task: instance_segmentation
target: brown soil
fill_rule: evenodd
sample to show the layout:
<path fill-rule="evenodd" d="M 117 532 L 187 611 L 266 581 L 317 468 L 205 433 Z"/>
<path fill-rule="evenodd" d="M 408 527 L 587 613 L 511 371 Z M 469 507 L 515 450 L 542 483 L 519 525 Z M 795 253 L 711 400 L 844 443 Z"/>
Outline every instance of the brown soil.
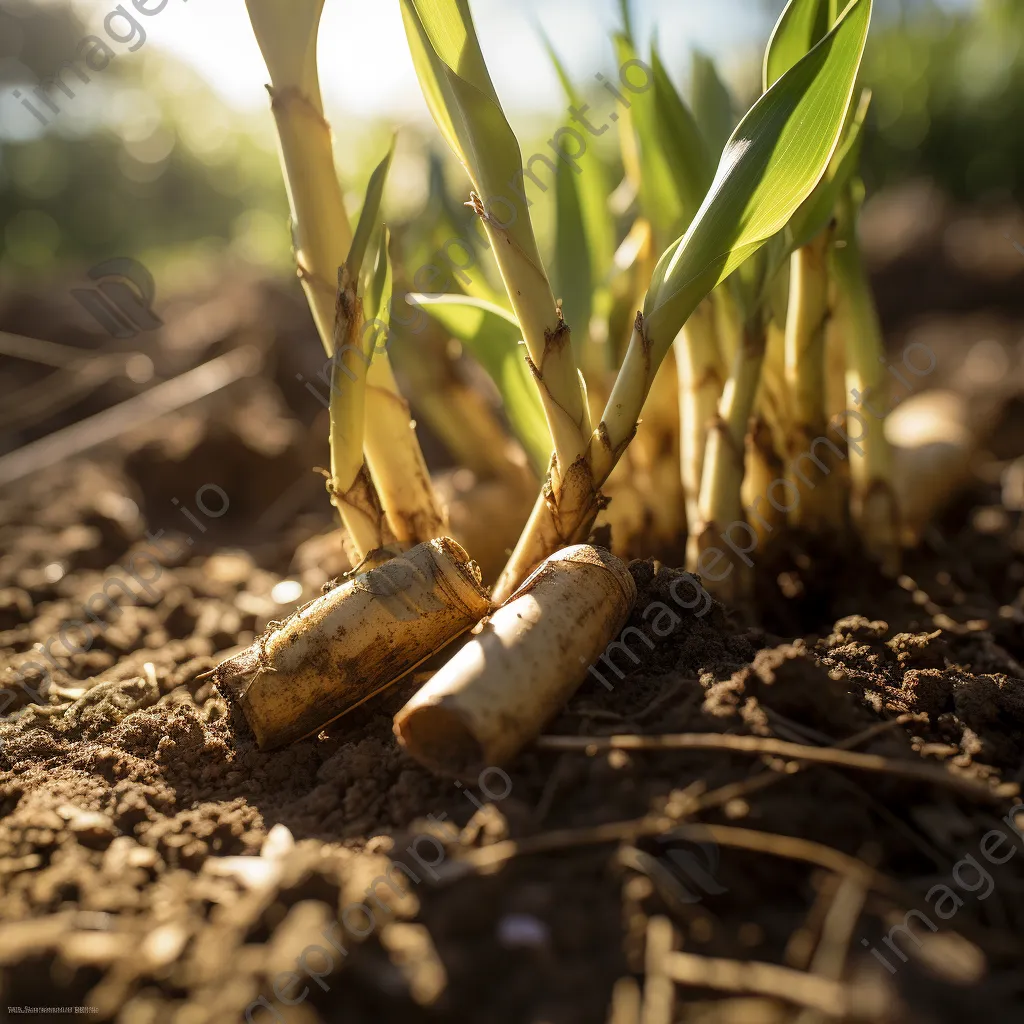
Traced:
<path fill-rule="evenodd" d="M 908 561 L 899 582 L 882 580 L 856 553 L 826 567 L 792 551 L 755 627 L 720 606 L 683 617 L 671 636 L 656 638 L 641 613 L 668 594 L 677 571 L 633 562 L 640 597 L 631 623 L 652 636 L 610 691 L 591 679 L 547 731 L 549 735 L 709 733 L 832 747 L 869 730 L 855 750 L 889 759 L 875 768 L 732 750 L 529 750 L 500 771 L 461 784 L 432 777 L 398 751 L 390 721 L 416 679 L 351 714 L 328 733 L 264 755 L 201 674 L 286 612 L 270 592 L 290 572 L 296 543 L 325 523 L 311 518 L 283 533 L 253 525 L 311 457 L 274 409 L 280 395 L 263 378 L 239 385 L 217 414 L 185 413 L 123 449 L 37 474 L 0 495 L 0 684 L 27 683 L 0 701 L 0 1007 L 93 1007 L 90 1019 L 142 1024 L 271 1021 L 628 1024 L 636 987 L 644 991 L 646 1022 L 703 1022 L 1020 1020 L 1023 1009 L 1024 818 L 1011 815 L 1024 773 L 1024 526 L 1014 500 L 998 489 L 999 470 L 1023 448 L 1011 400 L 968 487 Z M 784 974 L 773 998 L 726 983 L 717 991 L 707 957 L 762 962 L 822 976 L 818 989 Z M 56 641 L 49 699 L 33 700 L 43 678 L 22 668 L 30 653 L 76 619 L 94 634 L 87 652 L 68 655 Z M 695 977 L 667 1003 L 655 956 L 666 920 Z M 203 517 L 190 496 L 210 482 L 231 497 L 224 515 Z M 244 424 L 254 418 L 283 432 L 279 448 L 261 451 Z M 304 598 L 332 574 L 306 567 Z M 144 587 L 120 570 L 131 556 Z M 10 1019 L 58 1019 L 54 1010 Z"/>

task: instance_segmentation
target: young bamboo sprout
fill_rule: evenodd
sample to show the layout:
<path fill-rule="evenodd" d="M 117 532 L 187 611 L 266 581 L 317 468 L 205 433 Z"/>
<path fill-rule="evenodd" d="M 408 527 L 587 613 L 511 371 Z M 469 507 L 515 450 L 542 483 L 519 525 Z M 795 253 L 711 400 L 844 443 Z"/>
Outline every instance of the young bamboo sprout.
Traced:
<path fill-rule="evenodd" d="M 758 388 L 767 339 L 763 312 L 757 311 L 746 324 L 730 376 L 723 391 L 717 417 L 709 433 L 698 502 L 697 518 L 690 528 L 690 554 L 687 561 L 708 577 L 708 584 L 724 599 L 734 601 L 746 596 L 751 583 L 749 559 L 733 565 L 723 575 L 716 578 L 714 568 L 728 545 L 727 539 L 734 524 L 747 524 L 742 502 L 742 489 L 746 457 L 746 440 L 748 426 Z M 704 559 L 705 552 L 716 552 L 709 561 Z"/>
<path fill-rule="evenodd" d="M 441 774 L 460 776 L 506 762 L 534 738 L 587 676 L 588 670 L 605 651 L 627 619 L 637 596 L 632 576 L 620 560 L 603 549 L 580 545 L 563 549 L 543 562 L 506 604 L 492 614 L 473 637 L 433 677 L 396 716 L 394 727 L 401 745 L 419 762 Z"/>
<path fill-rule="evenodd" d="M 473 186 L 469 204 L 480 218 L 491 245 L 526 346 L 530 369 L 538 385 L 555 450 L 543 496 L 530 519 L 546 539 L 538 550 L 512 553 L 521 577 L 543 557 L 574 538 L 581 522 L 592 523 L 600 507 L 586 458 L 592 428 L 583 383 L 575 363 L 568 325 L 563 321 L 539 254 L 528 209 L 520 148 L 501 107 L 483 59 L 467 0 L 401 0 L 406 32 L 420 84 L 436 124 L 466 169 Z M 498 593 L 506 594 L 501 581 Z"/>
<path fill-rule="evenodd" d="M 823 177 L 840 140 L 852 99 L 872 9 L 871 0 L 853 0 L 830 33 L 777 80 L 740 122 L 725 149 L 713 183 L 685 235 L 661 257 L 599 425 L 590 444 L 591 491 L 596 493 L 631 440 L 656 372 L 674 338 L 706 295 L 768 240 L 782 230 Z M 545 501 L 538 502 L 509 564 L 495 589 L 495 600 L 506 598 L 530 565 L 548 553 L 561 537 L 584 540 L 591 505 L 578 504 L 573 517 L 566 508 L 554 525 Z M 735 379 L 722 397 L 729 438 L 739 440 L 739 460 L 764 348 L 763 325 L 756 320 L 748 325 L 734 365 Z M 704 464 L 704 479 L 723 483 L 710 491 L 704 508 L 713 515 L 742 514 L 737 456 L 720 428 L 711 438 L 714 465 Z M 727 529 L 732 519 L 718 525 Z"/>
<path fill-rule="evenodd" d="M 371 175 L 367 196 L 346 262 L 340 267 L 335 328 L 335 356 L 332 362 L 329 435 L 331 467 L 328 490 L 346 528 L 358 562 L 376 551 L 382 553 L 390 533 L 377 492 L 363 459 L 363 446 L 367 369 L 372 361 L 375 333 L 366 331 L 365 315 L 374 324 L 390 301 L 391 279 L 387 230 L 383 230 L 368 294 L 359 284 L 370 234 L 378 213 L 384 181 L 391 158 L 391 151 Z"/>
<path fill-rule="evenodd" d="M 858 200 L 850 188 L 840 206 L 837 244 L 833 250 L 832 265 L 837 287 L 837 316 L 844 343 L 846 366 L 846 391 L 858 408 L 846 410 L 846 433 L 851 439 L 850 469 L 852 518 L 867 552 L 879 562 L 887 574 L 897 573 L 900 562 L 899 513 L 893 483 L 892 452 L 884 431 L 884 417 L 888 410 L 888 391 L 884 366 L 885 360 L 882 333 L 862 258 L 857 233 Z M 850 429 L 854 419 L 860 428 L 854 441 Z"/>
<path fill-rule="evenodd" d="M 715 328 L 715 312 L 713 301 L 710 297 L 700 305 L 685 323 L 673 346 L 676 356 L 679 390 L 679 412 L 682 429 L 680 444 L 681 473 L 686 503 L 687 522 L 691 529 L 698 521 L 698 499 L 708 433 L 715 421 L 726 374 Z"/>
<path fill-rule="evenodd" d="M 369 243 L 377 223 L 390 152 L 373 173 L 354 235 L 350 230 L 334 168 L 329 129 L 323 116 L 315 63 L 316 36 L 323 0 L 304 0 L 287 10 L 266 0 L 246 0 L 272 78 L 271 93 L 292 210 L 297 264 L 324 347 L 331 359 L 330 444 L 332 460 L 327 487 L 347 529 L 358 560 L 367 565 L 383 562 L 312 602 L 214 672 L 218 687 L 238 701 L 262 749 L 273 748 L 307 735 L 371 697 L 473 624 L 490 606 L 476 566 L 456 543 L 439 535 L 445 527 L 411 423 L 408 406 L 400 396 L 380 338 L 389 328 L 392 289 L 387 230 L 383 229 L 371 273 L 364 272 Z M 393 559 L 383 546 L 393 538 L 405 546 L 423 540 L 405 558 Z"/>
<path fill-rule="evenodd" d="M 292 217 L 296 264 L 326 353 L 335 357 L 335 320 L 338 270 L 348 259 L 352 236 L 333 159 L 331 132 L 324 115 L 316 65 L 316 43 L 324 0 L 301 0 L 286 6 L 274 0 L 246 0 L 249 15 L 271 78 L 271 105 L 277 128 Z M 393 534 L 402 544 L 413 544 L 445 533 L 444 514 L 431 488 L 425 463 L 408 414 L 408 406 L 397 390 L 384 346 L 378 344 L 366 381 L 352 379 L 353 362 L 342 380 L 335 366 L 331 379 L 342 391 L 345 403 L 363 401 L 358 392 L 365 387 L 371 390 L 365 409 L 365 430 L 362 441 L 370 471 Z M 343 483 L 336 488 L 352 481 L 365 490 L 361 470 L 353 474 L 349 463 L 355 456 L 351 453 L 338 456 Z M 370 541 L 363 498 L 353 514 L 355 530 L 364 544 Z M 354 417 L 336 431 L 340 442 L 351 443 L 356 426 Z"/>
<path fill-rule="evenodd" d="M 448 538 L 423 543 L 346 582 L 304 606 L 282 624 L 268 632 L 244 652 L 218 666 L 213 675 L 219 689 L 229 700 L 237 701 L 262 750 L 274 749 L 312 734 L 398 680 L 462 632 L 472 627 L 486 612 L 490 603 L 475 566 L 461 547 Z"/>
<path fill-rule="evenodd" d="M 833 232 L 827 228 L 811 243 L 798 249 L 791 257 L 790 296 L 785 339 L 785 373 L 792 397 L 793 419 L 786 434 L 789 444 L 787 477 L 799 499 L 789 517 L 792 523 L 813 533 L 834 532 L 841 527 L 844 517 L 843 477 L 836 472 L 840 458 L 827 440 L 826 373 L 826 333 L 830 311 L 828 261 Z M 817 470 L 807 468 L 807 453 Z"/>

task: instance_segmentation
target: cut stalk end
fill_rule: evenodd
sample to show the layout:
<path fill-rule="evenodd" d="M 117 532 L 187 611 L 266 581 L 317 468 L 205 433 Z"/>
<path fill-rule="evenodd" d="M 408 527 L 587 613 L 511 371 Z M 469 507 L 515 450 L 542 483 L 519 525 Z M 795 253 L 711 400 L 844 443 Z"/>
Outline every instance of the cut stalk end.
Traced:
<path fill-rule="evenodd" d="M 470 627 L 488 611 L 489 599 L 474 564 L 460 545 L 445 537 L 415 546 L 409 552 L 358 575 L 297 611 L 289 620 L 264 635 L 246 651 L 217 667 L 214 678 L 222 694 L 238 703 L 262 750 L 274 749 L 310 735 L 388 687 Z"/>
<path fill-rule="evenodd" d="M 394 728 L 400 743 L 414 759 L 440 775 L 461 776 L 508 761 L 534 738 L 580 684 L 626 620 L 636 599 L 636 583 L 623 562 L 605 550 L 578 544 L 550 556 L 509 600 L 483 623 L 479 633 L 451 658 L 396 716 Z"/>

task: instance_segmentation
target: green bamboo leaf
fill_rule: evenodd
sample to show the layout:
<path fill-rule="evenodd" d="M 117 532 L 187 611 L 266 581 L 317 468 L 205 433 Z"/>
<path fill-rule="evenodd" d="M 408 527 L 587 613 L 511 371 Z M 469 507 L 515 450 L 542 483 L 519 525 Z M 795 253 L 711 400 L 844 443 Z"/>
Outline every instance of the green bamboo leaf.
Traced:
<path fill-rule="evenodd" d="M 604 280 L 612 267 L 616 245 L 615 238 L 615 225 L 608 201 L 611 190 L 608 169 L 597 152 L 588 152 L 585 165 L 579 173 L 573 172 L 580 205 L 580 211 L 592 264 L 594 285 Z M 583 102 L 551 44 L 545 40 L 549 54 L 570 104 L 578 109 L 584 106 Z M 569 161 L 563 161 L 560 165 L 568 166 Z"/>
<path fill-rule="evenodd" d="M 623 33 L 628 40 L 632 43 L 634 39 L 632 11 L 632 5 L 631 0 L 619 0 L 619 4 L 623 27 Z"/>
<path fill-rule="evenodd" d="M 482 240 L 470 218 L 471 214 L 464 205 L 455 205 L 446 186 L 442 160 L 435 150 L 431 149 L 429 159 L 429 187 L 428 196 L 418 221 L 430 224 L 430 230 L 417 238 L 418 246 L 406 254 L 405 266 L 419 268 L 454 262 L 455 268 L 450 285 L 444 284 L 445 289 L 457 290 L 508 307 L 508 298 L 499 279 L 496 285 L 489 271 L 494 266 L 486 242 Z"/>
<path fill-rule="evenodd" d="M 377 249 L 375 263 L 370 274 L 364 300 L 364 317 L 367 324 L 377 321 L 379 328 L 383 330 L 385 339 L 389 324 L 389 318 L 393 288 L 392 268 L 389 254 L 390 232 L 385 224 L 381 232 Z M 376 339 L 376 332 L 367 331 L 370 343 Z"/>
<path fill-rule="evenodd" d="M 572 327 L 570 337 L 579 362 L 581 348 L 586 338 L 592 312 L 595 275 L 575 173 L 567 164 L 559 163 L 556 179 L 556 214 L 554 256 L 552 274 L 556 295 L 560 301 L 564 318 Z"/>
<path fill-rule="evenodd" d="M 653 90 L 658 131 L 669 168 L 683 212 L 683 225 L 688 225 L 699 208 L 714 177 L 714 164 L 696 119 L 674 86 L 656 48 L 652 46 Z M 637 101 L 642 101 L 645 92 Z"/>
<path fill-rule="evenodd" d="M 706 294 L 773 236 L 782 230 L 825 173 L 839 142 L 852 100 L 870 21 L 873 0 L 853 0 L 836 27 L 767 91 L 740 122 L 725 148 L 713 185 L 686 235 L 666 251 L 658 263 L 645 304 L 645 335 L 654 346 L 654 365 L 660 362 L 679 329 Z"/>
<path fill-rule="evenodd" d="M 775 26 L 766 49 L 763 68 L 763 90 L 767 91 L 780 77 L 808 53 L 826 34 L 829 28 L 829 0 L 789 0 Z"/>
<path fill-rule="evenodd" d="M 542 28 L 538 28 L 539 34 L 554 68 L 564 93 L 570 104 L 575 107 L 580 107 L 583 102 L 582 96 L 577 90 L 562 61 L 549 38 Z"/>
<path fill-rule="evenodd" d="M 691 96 L 693 113 L 710 153 L 714 156 L 721 154 L 736 124 L 731 95 L 719 75 L 714 60 L 696 49 L 692 55 L 692 77 Z"/>
<path fill-rule="evenodd" d="M 523 188 L 522 159 L 519 144 L 502 110 L 477 42 L 467 0 L 401 0 L 403 17 L 416 71 L 430 111 L 444 138 L 465 167 L 488 215 L 501 222 L 511 243 L 543 279 L 544 275 Z"/>
<path fill-rule="evenodd" d="M 366 194 L 346 261 L 346 266 L 353 280 L 358 280 L 365 258 L 371 236 L 379 221 L 380 210 L 386 178 L 394 154 L 395 140 L 394 137 L 387 153 L 372 173 L 368 182 Z"/>
<path fill-rule="evenodd" d="M 534 380 L 528 368 L 521 345 L 522 332 L 515 318 L 501 307 L 477 298 L 455 294 L 431 296 L 414 293 L 408 296 L 408 302 L 422 306 L 452 337 L 462 342 L 495 383 L 501 395 L 510 424 L 539 475 L 545 475 L 551 459 L 552 442 Z"/>
<path fill-rule="evenodd" d="M 643 213 L 654 226 L 661 245 L 667 239 L 678 235 L 684 226 L 684 208 L 664 145 L 664 132 L 660 122 L 657 100 L 652 87 L 632 97 L 629 114 L 638 148 L 640 176 L 639 188 L 640 204 Z M 613 37 L 619 67 L 638 59 L 633 45 L 625 35 L 618 34 Z"/>
<path fill-rule="evenodd" d="M 807 244 L 826 228 L 835 215 L 835 211 L 846 185 L 852 180 L 859 167 L 864 135 L 863 129 L 871 98 L 870 90 L 865 89 L 856 108 L 852 113 L 841 145 L 833 156 L 825 176 L 793 217 L 789 227 L 790 240 L 789 251 L 793 251 Z"/>
<path fill-rule="evenodd" d="M 615 247 L 615 226 L 608 204 L 610 191 L 606 169 L 597 154 L 590 153 L 580 174 L 576 172 L 568 161 L 559 161 L 556 179 L 556 222 L 553 276 L 556 293 L 562 300 L 563 316 L 571 326 L 574 349 L 578 352 L 591 318 L 595 293 L 607 277 L 613 264 Z M 541 34 L 570 106 L 578 109 L 584 108 L 582 99 L 550 41 Z"/>

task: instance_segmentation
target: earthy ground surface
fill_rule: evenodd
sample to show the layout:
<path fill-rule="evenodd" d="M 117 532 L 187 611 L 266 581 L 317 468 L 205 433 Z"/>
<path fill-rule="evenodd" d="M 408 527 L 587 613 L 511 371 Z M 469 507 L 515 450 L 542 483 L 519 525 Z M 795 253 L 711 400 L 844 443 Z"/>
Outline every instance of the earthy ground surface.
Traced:
<path fill-rule="evenodd" d="M 329 732 L 277 753 L 261 754 L 201 673 L 291 609 L 299 598 L 273 589 L 284 578 L 302 581 L 306 600 L 334 573 L 328 561 L 294 561 L 296 547 L 327 524 L 322 493 L 301 483 L 323 452 L 306 437 L 318 411 L 295 398 L 292 355 L 227 391 L 219 403 L 169 417 L 109 450 L 30 475 L 0 493 L 0 683 L 8 687 L 0 733 L 0 1012 L 27 1021 L 15 1007 L 92 1007 L 91 1018 L 138 1024 L 275 1021 L 633 1024 L 642 998 L 645 1022 L 1019 1021 L 1024 1005 L 1024 810 L 1011 814 L 1024 773 L 1024 476 L 1011 463 L 1023 451 L 1020 268 L 962 266 L 985 218 L 953 219 L 925 207 L 920 251 L 878 251 L 903 290 L 882 305 L 893 347 L 924 337 L 939 356 L 934 384 L 954 383 L 993 415 L 972 479 L 894 582 L 881 579 L 855 551 L 831 563 L 795 559 L 780 589 L 772 583 L 756 628 L 718 606 L 653 642 L 611 691 L 588 681 L 546 733 L 550 736 L 693 733 L 752 738 L 747 749 L 531 749 L 500 771 L 458 785 L 431 777 L 396 748 L 390 722 L 415 680 L 359 710 Z M 204 347 L 160 350 L 168 375 L 237 343 L 262 344 L 256 324 L 286 300 L 273 291 L 261 293 L 270 310 L 217 329 Z M 668 595 L 676 571 L 636 561 L 638 628 L 645 608 Z M 28 440 L 125 395 L 96 394 L 24 432 Z M 32 303 L 6 299 L 4 329 L 31 333 Z M 993 220 L 990 243 L 1012 249 Z M 777 966 L 739 971 L 732 960 Z"/>

